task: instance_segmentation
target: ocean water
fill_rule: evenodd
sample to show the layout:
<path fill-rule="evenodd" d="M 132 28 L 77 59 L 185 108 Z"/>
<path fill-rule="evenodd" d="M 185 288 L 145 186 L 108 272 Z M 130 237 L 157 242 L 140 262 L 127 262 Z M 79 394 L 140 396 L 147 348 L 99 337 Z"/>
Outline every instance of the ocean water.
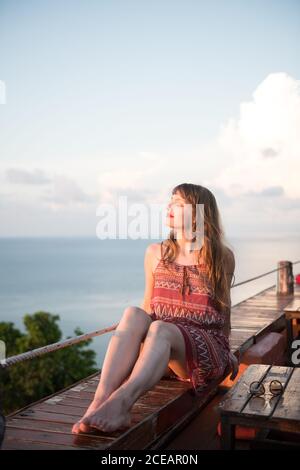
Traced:
<path fill-rule="evenodd" d="M 72 335 L 75 327 L 80 327 L 83 332 L 87 332 L 113 325 L 119 321 L 125 308 L 130 305 L 140 305 L 144 292 L 144 253 L 147 245 L 158 240 L 100 240 L 96 238 L 0 238 L 0 321 L 10 321 L 24 331 L 22 319 L 25 313 L 32 314 L 40 310 L 60 315 L 60 326 L 65 336 Z M 235 254 L 236 263 L 235 282 L 237 283 L 276 268 L 278 260 L 300 261 L 300 236 L 287 236 L 280 238 L 226 238 Z M 276 283 L 276 272 L 260 279 L 231 290 L 232 305 Z M 91 345 L 97 352 L 97 362 L 101 367 L 112 332 L 94 339 Z M 300 263 L 294 266 L 294 274 L 300 273 Z"/>

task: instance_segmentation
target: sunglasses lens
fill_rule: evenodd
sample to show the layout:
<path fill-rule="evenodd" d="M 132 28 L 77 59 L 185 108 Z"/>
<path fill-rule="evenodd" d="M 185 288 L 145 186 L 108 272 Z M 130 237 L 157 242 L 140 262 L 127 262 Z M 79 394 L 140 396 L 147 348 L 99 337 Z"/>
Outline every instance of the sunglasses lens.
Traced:
<path fill-rule="evenodd" d="M 250 392 L 254 395 L 262 395 L 264 393 L 265 389 L 264 390 L 264 385 L 259 383 L 260 382 L 252 382 L 250 385 Z"/>
<path fill-rule="evenodd" d="M 270 382 L 270 392 L 274 395 L 280 395 L 282 393 L 283 389 L 282 383 L 281 382 L 277 380 L 274 380 Z"/>

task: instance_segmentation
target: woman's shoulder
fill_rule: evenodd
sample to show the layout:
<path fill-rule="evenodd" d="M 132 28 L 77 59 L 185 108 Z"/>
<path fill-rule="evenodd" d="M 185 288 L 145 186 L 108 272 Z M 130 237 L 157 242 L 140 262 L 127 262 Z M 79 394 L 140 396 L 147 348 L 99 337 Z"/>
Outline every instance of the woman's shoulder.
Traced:
<path fill-rule="evenodd" d="M 146 248 L 146 255 L 151 261 L 152 268 L 152 272 L 154 273 L 157 266 L 161 259 L 161 243 L 159 242 L 155 243 L 153 243 L 149 244 Z"/>
<path fill-rule="evenodd" d="M 161 243 L 159 242 L 155 243 L 152 243 L 148 245 L 147 244 L 146 251 L 147 253 L 154 257 L 158 257 L 160 260 L 161 256 Z"/>

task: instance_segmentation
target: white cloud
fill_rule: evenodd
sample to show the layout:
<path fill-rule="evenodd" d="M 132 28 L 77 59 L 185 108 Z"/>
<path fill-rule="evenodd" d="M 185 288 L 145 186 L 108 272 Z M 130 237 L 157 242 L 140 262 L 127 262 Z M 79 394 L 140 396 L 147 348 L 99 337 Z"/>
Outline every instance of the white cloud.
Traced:
<path fill-rule="evenodd" d="M 74 206 L 80 208 L 88 206 L 96 203 L 96 196 L 92 194 L 89 194 L 82 190 L 80 186 L 73 179 L 63 176 L 59 175 L 55 175 L 52 179 L 52 183 L 51 188 L 46 191 L 43 196 L 43 200 L 47 203 L 48 206 L 54 210 L 64 209 L 66 207 Z"/>
<path fill-rule="evenodd" d="M 225 167 L 214 177 L 210 178 L 209 182 L 221 188 L 233 197 L 251 191 L 258 192 L 270 187 L 281 187 L 288 198 L 296 198 L 300 196 L 299 176 L 300 172 L 300 81 L 295 79 L 284 73 L 271 73 L 254 91 L 252 101 L 241 103 L 240 108 L 240 116 L 236 119 L 232 118 L 222 127 L 217 140 L 217 145 L 220 158 L 225 158 Z"/>
<path fill-rule="evenodd" d="M 125 152 L 104 154 L 84 155 L 80 158 L 62 158 L 59 163 L 60 175 L 56 175 L 57 163 L 53 158 L 26 161 L 26 168 L 40 167 L 32 171 L 22 168 L 9 168 L 11 163 L 1 165 L 0 179 L 2 194 L 0 208 L 9 207 L 9 211 L 2 213 L 5 228 L 12 215 L 29 211 L 32 215 L 32 222 L 36 216 L 39 231 L 46 227 L 46 219 L 57 225 L 57 233 L 61 231 L 63 220 L 83 221 L 93 233 L 98 203 L 117 203 L 119 196 L 127 195 L 130 203 L 138 202 L 163 204 L 167 202 L 172 187 L 185 181 L 206 186 L 216 195 L 226 227 L 231 233 L 258 232 L 265 233 L 284 229 L 292 232 L 298 230 L 297 222 L 300 218 L 300 188 L 299 184 L 300 164 L 300 82 L 285 73 L 272 73 L 256 88 L 250 101 L 241 103 L 239 115 L 231 118 L 221 126 L 219 134 L 210 142 L 203 143 L 197 148 L 187 145 L 186 149 L 178 148 L 175 141 L 169 143 L 167 148 L 159 148 L 161 153 L 143 149 L 138 153 Z M 83 230 L 79 222 L 78 231 Z M 76 233 L 75 224 L 71 232 Z"/>
<path fill-rule="evenodd" d="M 45 184 L 49 184 L 50 180 L 42 170 L 37 169 L 30 171 L 25 169 L 15 168 L 10 168 L 6 170 L 6 176 L 7 180 L 11 183 L 18 184 L 40 185 Z"/>
<path fill-rule="evenodd" d="M 161 199 L 160 193 L 162 173 L 167 162 L 161 156 L 153 152 L 141 151 L 133 161 L 126 159 L 126 167 L 120 165 L 117 169 L 101 172 L 97 177 L 98 184 L 99 202 L 104 203 L 115 203 L 120 195 L 127 196 L 131 202 L 146 202 L 158 203 Z"/>
<path fill-rule="evenodd" d="M 73 208 L 81 209 L 94 204 L 96 208 L 97 196 L 96 192 L 87 191 L 76 181 L 81 178 L 76 179 L 72 177 L 54 173 L 50 171 L 45 171 L 38 168 L 31 170 L 16 167 L 6 169 L 3 174 L 5 176 L 2 186 L 5 190 L 1 198 L 5 198 L 6 202 L 27 204 L 37 208 L 41 209 L 46 207 L 54 211 Z"/>

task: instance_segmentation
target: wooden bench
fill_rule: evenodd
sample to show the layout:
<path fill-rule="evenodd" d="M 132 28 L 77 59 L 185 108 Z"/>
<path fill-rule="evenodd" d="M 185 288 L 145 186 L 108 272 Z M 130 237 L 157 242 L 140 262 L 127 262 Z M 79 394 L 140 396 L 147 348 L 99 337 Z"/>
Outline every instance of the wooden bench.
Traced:
<path fill-rule="evenodd" d="M 132 426 L 128 430 L 111 433 L 83 434 L 78 436 L 71 434 L 72 424 L 81 417 L 92 399 L 99 379 L 99 372 L 62 391 L 41 400 L 7 417 L 6 431 L 2 449 L 127 449 L 161 449 L 200 412 L 217 393 L 219 388 L 219 383 L 213 383 L 209 389 L 200 396 L 196 397 L 189 382 L 182 382 L 172 378 L 163 377 L 157 385 L 140 397 L 134 405 L 132 411 Z M 282 298 L 277 296 L 275 286 L 264 290 L 244 301 L 232 307 L 231 316 L 232 329 L 230 336 L 230 343 L 232 352 L 239 357 L 260 338 L 271 331 L 280 331 L 285 325 L 283 309 L 291 300 L 293 296 L 287 296 Z M 300 297 L 300 286 L 294 295 Z"/>
<path fill-rule="evenodd" d="M 83 434 L 77 435 L 71 434 L 71 429 L 74 422 L 80 418 L 90 403 L 96 389 L 100 374 L 96 374 L 78 384 L 22 409 L 8 417 L 3 449 L 74 449 L 78 448 L 87 449 L 118 449 L 141 449 L 148 448 L 150 442 L 155 449 L 155 441 L 164 434 L 179 429 L 213 397 L 218 386 L 216 382 L 204 393 L 196 397 L 191 388 L 190 384 L 172 379 L 166 378 L 161 379 L 158 384 L 139 398 L 132 408 L 132 426 L 126 431 L 116 431 L 108 434 L 100 431 L 93 434 Z"/>
<path fill-rule="evenodd" d="M 237 383 L 229 390 L 224 399 L 219 406 L 221 417 L 221 449 L 230 450 L 235 448 L 235 428 L 237 425 L 260 429 L 269 430 L 271 429 L 299 434 L 299 447 L 300 445 L 300 405 L 299 401 L 300 391 L 300 368 L 295 368 L 264 365 L 251 365 L 239 379 Z M 249 384 L 254 381 L 258 381 L 263 384 L 267 393 L 263 396 L 254 396 L 249 393 Z M 269 384 L 271 380 L 279 380 L 283 385 L 283 395 L 273 396 L 269 391 Z"/>

